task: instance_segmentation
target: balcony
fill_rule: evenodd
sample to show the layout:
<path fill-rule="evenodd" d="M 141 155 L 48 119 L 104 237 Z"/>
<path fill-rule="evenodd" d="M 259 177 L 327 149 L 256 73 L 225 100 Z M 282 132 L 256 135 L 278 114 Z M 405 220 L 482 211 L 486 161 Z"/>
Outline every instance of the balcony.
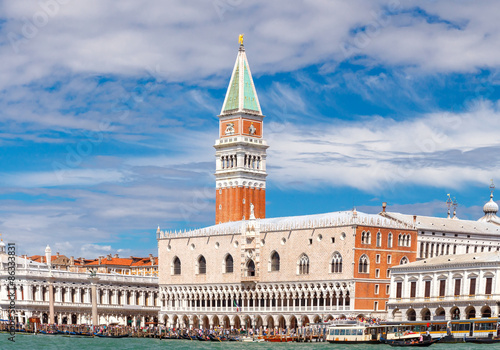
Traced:
<path fill-rule="evenodd" d="M 259 276 L 255 275 L 256 276 L 242 276 L 241 278 L 241 282 L 253 282 L 257 283 L 259 280 Z"/>

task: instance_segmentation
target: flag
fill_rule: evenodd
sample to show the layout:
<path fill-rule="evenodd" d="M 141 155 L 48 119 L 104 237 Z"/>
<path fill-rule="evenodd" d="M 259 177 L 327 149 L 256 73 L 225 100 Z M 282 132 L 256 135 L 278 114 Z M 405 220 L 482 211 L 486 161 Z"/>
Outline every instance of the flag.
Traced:
<path fill-rule="evenodd" d="M 234 306 L 235 308 L 236 306 L 236 312 L 240 311 L 239 310 L 239 306 L 237 302 L 235 301 L 237 300 L 233 300 Z"/>

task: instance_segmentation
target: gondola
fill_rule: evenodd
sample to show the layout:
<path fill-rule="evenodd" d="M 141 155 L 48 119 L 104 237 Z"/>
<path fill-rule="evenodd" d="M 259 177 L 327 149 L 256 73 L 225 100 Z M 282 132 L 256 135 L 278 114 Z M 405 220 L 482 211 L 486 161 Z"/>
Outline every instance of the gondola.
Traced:
<path fill-rule="evenodd" d="M 465 342 L 482 344 L 499 343 L 500 343 L 500 338 L 467 338 L 466 337 Z"/>
<path fill-rule="evenodd" d="M 223 337 L 219 337 L 215 335 L 211 334 L 208 335 L 208 336 L 210 340 L 211 341 L 220 342 L 226 339 L 223 339 Z"/>
<path fill-rule="evenodd" d="M 116 335 L 109 335 L 99 334 L 95 334 L 95 336 L 103 338 L 122 338 L 129 337 L 129 335 L 128 334 Z"/>
<path fill-rule="evenodd" d="M 391 340 L 384 342 L 387 344 L 391 346 L 404 347 L 412 346 L 419 347 L 426 347 L 431 345 L 439 341 L 439 339 L 435 339 L 415 340 L 408 339 L 404 340 Z"/>

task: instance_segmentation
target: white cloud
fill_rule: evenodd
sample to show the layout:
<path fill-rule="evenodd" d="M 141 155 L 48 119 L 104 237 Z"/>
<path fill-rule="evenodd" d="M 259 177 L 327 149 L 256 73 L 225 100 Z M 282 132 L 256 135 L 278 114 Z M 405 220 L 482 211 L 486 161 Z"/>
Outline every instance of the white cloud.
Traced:
<path fill-rule="evenodd" d="M 254 73 L 270 73 L 294 70 L 308 65 L 330 61 L 341 61 L 354 55 L 345 52 L 346 45 L 356 53 L 367 55 L 380 64 L 410 66 L 430 72 L 443 71 L 473 71 L 482 67 L 498 67 L 500 63 L 499 46 L 500 26 L 496 16 L 499 5 L 497 1 L 455 2 L 447 1 L 433 2 L 365 1 L 331 2 L 314 1 L 283 4 L 264 1 L 243 2 L 228 6 L 221 19 L 213 2 L 200 1 L 196 3 L 150 1 L 146 2 L 122 1 L 117 6 L 113 1 L 71 1 L 47 16 L 47 23 L 36 28 L 35 34 L 26 39 L 23 35 L 27 20 L 33 22 L 33 17 L 45 12 L 38 3 L 3 2 L 2 12 L 6 22 L 1 26 L 5 44 L 0 47 L 2 58 L 0 86 L 24 84 L 59 72 L 101 74 L 145 75 L 159 67 L 159 71 L 153 74 L 171 81 L 200 81 L 209 76 L 226 77 L 235 55 L 237 33 L 244 32 Z M 419 13 L 411 10 L 418 6 L 424 10 Z M 13 40 L 11 35 L 19 35 L 22 41 Z M 385 14 L 387 8 L 396 10 L 389 15 Z"/>
<path fill-rule="evenodd" d="M 127 176 L 124 171 L 109 169 L 87 169 L 72 168 L 66 163 L 54 162 L 53 171 L 45 172 L 29 172 L 5 174 L 0 176 L 5 185 L 16 187 L 33 187 L 72 186 L 83 186 L 94 185 L 107 182 L 115 183 L 125 181 Z"/>
<path fill-rule="evenodd" d="M 341 122 L 324 125 L 311 126 L 305 134 L 303 129 L 290 124 L 282 128 L 287 131 L 271 137 L 273 141 L 269 150 L 268 163 L 270 170 L 269 180 L 279 186 L 286 187 L 299 181 L 314 187 L 326 184 L 332 186 L 348 186 L 370 192 L 382 189 L 388 189 L 397 184 L 412 184 L 435 187 L 446 186 L 458 189 L 466 183 L 487 183 L 500 169 L 499 143 L 497 133 L 499 129 L 500 113 L 498 107 L 486 102 L 477 104 L 472 110 L 462 114 L 440 113 L 429 114 L 421 118 L 397 122 L 397 121 L 374 117 L 350 123 Z"/>

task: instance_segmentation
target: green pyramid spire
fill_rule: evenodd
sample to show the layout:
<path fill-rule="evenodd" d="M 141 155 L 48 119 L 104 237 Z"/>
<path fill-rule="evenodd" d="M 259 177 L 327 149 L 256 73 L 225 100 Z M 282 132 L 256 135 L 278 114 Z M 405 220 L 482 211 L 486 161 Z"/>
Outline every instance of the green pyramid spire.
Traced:
<path fill-rule="evenodd" d="M 241 43 L 235 64 L 222 109 L 221 114 L 228 114 L 238 112 L 246 112 L 262 114 L 260 106 L 250 70 L 246 56 L 244 47 Z"/>

